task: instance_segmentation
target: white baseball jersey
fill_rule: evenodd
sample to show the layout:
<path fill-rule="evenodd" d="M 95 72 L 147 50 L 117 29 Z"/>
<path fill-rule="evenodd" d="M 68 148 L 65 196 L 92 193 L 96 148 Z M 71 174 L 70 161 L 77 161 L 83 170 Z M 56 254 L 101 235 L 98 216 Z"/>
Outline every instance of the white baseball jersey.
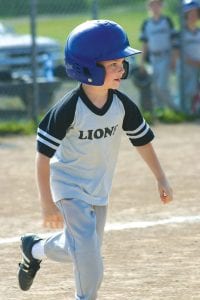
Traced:
<path fill-rule="evenodd" d="M 149 143 L 154 137 L 153 132 L 145 121 L 136 105 L 124 94 L 116 90 L 110 90 L 106 104 L 100 109 L 93 105 L 84 92 L 81 85 L 64 96 L 46 115 L 39 125 L 37 139 L 37 150 L 41 153 L 51 158 L 50 163 L 50 175 L 52 195 L 55 202 L 65 198 L 75 198 L 86 202 L 93 205 L 106 205 L 108 201 L 108 197 L 111 187 L 113 175 L 115 168 L 122 132 L 124 131 L 134 146 L 140 146 Z"/>
<path fill-rule="evenodd" d="M 150 18 L 144 21 L 141 28 L 140 40 L 148 43 L 148 49 L 150 53 L 162 52 L 163 51 L 168 51 L 171 49 L 172 45 L 172 39 L 174 35 L 174 27 L 172 22 L 170 18 L 166 16 L 162 16 L 157 20 L 152 19 L 154 18 Z"/>
<path fill-rule="evenodd" d="M 197 27 L 194 31 L 193 29 L 193 31 L 186 27 L 184 29 L 183 38 L 184 52 L 186 55 L 188 57 L 194 60 L 200 61 L 200 28 Z M 177 46 L 180 47 L 180 31 L 177 35 Z"/>

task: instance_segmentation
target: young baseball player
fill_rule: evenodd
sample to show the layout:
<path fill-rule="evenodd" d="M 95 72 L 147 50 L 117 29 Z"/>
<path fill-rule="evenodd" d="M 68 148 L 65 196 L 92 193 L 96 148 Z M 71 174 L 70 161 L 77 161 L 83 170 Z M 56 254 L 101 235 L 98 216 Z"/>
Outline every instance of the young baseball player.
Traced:
<path fill-rule="evenodd" d="M 130 47 L 127 36 L 122 27 L 113 21 L 105 20 L 92 20 L 77 26 L 68 37 L 65 49 L 65 60 L 67 72 L 70 77 L 80 82 L 76 89 L 69 92 L 56 104 L 49 111 L 39 125 L 37 139 L 37 155 L 36 159 L 37 173 L 37 179 L 45 226 L 56 228 L 61 226 L 64 219 L 64 228 L 62 232 L 56 234 L 45 240 L 33 234 L 26 235 L 21 238 L 22 261 L 19 268 L 18 277 L 20 288 L 25 291 L 29 289 L 44 257 L 63 262 L 69 259 L 73 261 L 76 292 L 75 300 L 95 300 L 103 278 L 103 264 L 101 251 L 109 194 L 118 154 L 121 136 L 124 132 L 146 162 L 157 180 L 160 197 L 164 204 L 172 201 L 172 191 L 156 155 L 151 142 L 154 136 L 152 131 L 143 118 L 139 110 L 132 100 L 118 90 L 121 80 L 127 76 L 128 66 L 125 58 L 141 52 Z"/>
<path fill-rule="evenodd" d="M 195 101 L 195 97 L 198 93 L 199 88 L 200 70 L 200 27 L 198 27 L 198 22 L 200 15 L 200 6 L 199 2 L 191 0 L 185 0 L 183 3 L 183 9 L 185 17 L 185 26 L 183 30 L 183 38 L 182 42 L 184 62 L 184 74 L 180 74 L 180 62 L 178 59 L 177 70 L 178 78 L 183 75 L 184 86 L 185 109 L 188 114 L 192 114 L 196 111 L 193 111 L 193 107 L 192 103 Z M 180 47 L 180 33 L 178 33 L 178 46 Z"/>
<path fill-rule="evenodd" d="M 153 101 L 155 109 L 160 108 L 164 108 L 172 106 L 171 97 L 169 87 L 169 80 L 172 63 L 172 42 L 174 35 L 174 27 L 172 21 L 169 17 L 162 14 L 163 2 L 162 0 L 148 0 L 147 4 L 150 17 L 144 21 L 141 27 L 140 40 L 142 42 L 141 69 L 143 69 L 148 57 L 148 61 L 152 68 L 152 85 L 154 97 Z"/>

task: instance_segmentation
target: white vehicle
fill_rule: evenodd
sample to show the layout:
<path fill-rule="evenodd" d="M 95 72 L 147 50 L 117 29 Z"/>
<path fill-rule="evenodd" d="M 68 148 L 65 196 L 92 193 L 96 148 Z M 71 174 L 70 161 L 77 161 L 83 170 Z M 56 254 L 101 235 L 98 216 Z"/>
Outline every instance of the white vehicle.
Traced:
<path fill-rule="evenodd" d="M 0 23 L 0 95 L 7 95 L 14 96 L 18 95 L 22 100 L 26 106 L 31 106 L 31 101 L 33 101 L 32 94 L 34 93 L 30 93 L 30 88 L 32 88 L 32 42 L 31 35 L 19 35 Z M 57 41 L 48 37 L 39 37 L 36 38 L 36 71 L 39 88 L 39 104 L 40 108 L 44 108 L 51 102 L 54 91 L 61 85 L 61 77 L 65 77 L 64 65 L 62 65 L 61 52 L 61 46 Z"/>

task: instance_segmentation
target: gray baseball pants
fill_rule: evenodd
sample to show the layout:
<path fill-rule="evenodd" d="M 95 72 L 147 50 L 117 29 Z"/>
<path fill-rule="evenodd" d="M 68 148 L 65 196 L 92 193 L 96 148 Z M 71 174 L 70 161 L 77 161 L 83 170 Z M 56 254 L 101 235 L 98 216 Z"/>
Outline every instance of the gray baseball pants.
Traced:
<path fill-rule="evenodd" d="M 71 259 L 73 263 L 76 289 L 75 300 L 97 300 L 97 292 L 100 287 L 103 277 L 103 263 L 101 253 L 101 248 L 106 218 L 107 206 L 93 206 L 79 200 L 73 199 L 65 199 L 59 201 L 57 205 L 63 215 L 65 226 L 63 232 L 54 235 L 45 241 L 44 250 L 47 257 L 53 260 L 61 262 L 65 262 Z"/>
<path fill-rule="evenodd" d="M 184 81 L 184 88 L 185 106 L 186 112 L 190 114 L 191 112 L 192 114 L 192 102 L 194 97 L 198 92 L 198 88 L 200 72 L 200 69 L 197 67 L 192 66 L 186 63 L 185 62 L 184 69 L 184 74 L 182 74 Z M 178 61 L 177 66 L 177 74 L 178 79 L 180 79 L 181 73 L 180 74 L 181 69 L 180 65 L 180 61 Z"/>
<path fill-rule="evenodd" d="M 172 103 L 171 102 L 171 97 L 169 87 L 170 68 L 171 64 L 171 57 L 170 53 L 163 53 L 163 55 L 157 56 L 152 55 L 150 56 L 150 60 L 152 65 L 153 73 L 153 83 L 154 103 L 154 107 L 157 108 L 163 108 L 170 107 Z"/>

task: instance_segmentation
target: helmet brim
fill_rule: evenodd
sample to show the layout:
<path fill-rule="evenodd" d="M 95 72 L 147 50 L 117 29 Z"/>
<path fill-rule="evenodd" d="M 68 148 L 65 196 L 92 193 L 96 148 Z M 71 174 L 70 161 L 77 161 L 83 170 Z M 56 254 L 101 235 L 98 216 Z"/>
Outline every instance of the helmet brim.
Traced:
<path fill-rule="evenodd" d="M 142 53 L 140 52 L 142 51 L 133 48 L 129 46 L 122 51 L 122 55 L 126 55 L 124 56 L 121 57 L 126 57 L 138 54 Z"/>
<path fill-rule="evenodd" d="M 113 53 L 106 54 L 104 55 L 106 56 L 102 57 L 101 61 L 113 60 L 123 58 L 134 55 L 140 54 L 141 52 L 142 51 L 133 48 L 129 46 L 125 47 L 127 48 L 121 49 L 118 51 L 115 50 Z"/>

